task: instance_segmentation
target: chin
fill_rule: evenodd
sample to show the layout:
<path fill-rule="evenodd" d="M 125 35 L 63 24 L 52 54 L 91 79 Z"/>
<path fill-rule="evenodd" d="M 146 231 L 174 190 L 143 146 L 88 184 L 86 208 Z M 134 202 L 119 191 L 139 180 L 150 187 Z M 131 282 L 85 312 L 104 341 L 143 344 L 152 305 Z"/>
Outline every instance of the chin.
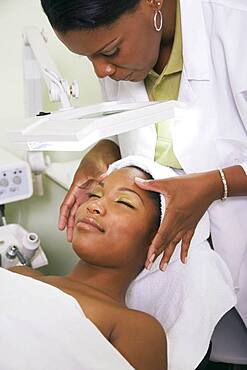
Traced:
<path fill-rule="evenodd" d="M 152 69 L 154 64 L 153 63 L 149 65 L 151 66 L 144 66 L 142 69 L 138 68 L 133 69 L 132 73 L 128 73 L 130 74 L 126 76 L 126 72 L 125 74 L 125 78 L 124 76 L 115 75 L 109 76 L 112 80 L 117 81 L 139 82 L 143 81 L 147 76 Z"/>
<path fill-rule="evenodd" d="M 89 264 L 95 265 L 99 265 L 99 259 L 102 260 L 103 258 L 101 254 L 100 255 L 99 250 L 97 247 L 87 244 L 86 245 L 81 243 L 80 244 L 74 243 L 73 242 L 72 248 L 73 246 L 73 250 L 78 257 L 83 261 Z"/>
<path fill-rule="evenodd" d="M 72 242 L 72 246 L 73 250 L 78 257 L 85 262 L 92 265 L 99 266 L 103 266 L 107 267 L 107 266 L 111 265 L 113 258 L 111 255 L 110 248 L 105 247 L 104 243 L 95 240 L 91 240 L 88 238 L 78 237 L 74 236 Z"/>
<path fill-rule="evenodd" d="M 149 73 L 152 69 L 154 67 L 150 66 L 150 68 L 148 68 L 139 72 L 140 73 L 136 72 L 138 73 L 133 73 L 133 74 L 130 79 L 130 82 L 139 82 L 144 81 L 146 77 L 147 77 Z"/>
<path fill-rule="evenodd" d="M 93 253 L 95 253 L 96 245 L 96 244 L 89 241 L 88 238 L 83 237 L 81 236 L 73 235 L 72 243 L 72 247 L 75 253 L 82 259 L 84 254 L 88 254 L 88 252 Z"/>

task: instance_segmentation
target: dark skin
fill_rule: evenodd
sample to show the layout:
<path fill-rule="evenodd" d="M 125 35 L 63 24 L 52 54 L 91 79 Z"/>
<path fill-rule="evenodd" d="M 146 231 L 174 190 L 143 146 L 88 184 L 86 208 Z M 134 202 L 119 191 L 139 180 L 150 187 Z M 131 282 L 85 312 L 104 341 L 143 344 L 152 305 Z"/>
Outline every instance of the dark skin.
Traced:
<path fill-rule="evenodd" d="M 169 58 L 172 47 L 175 31 L 176 9 L 176 0 L 161 1 L 145 0 L 140 2 L 140 5 L 135 12 L 128 13 L 122 17 L 111 26 L 98 28 L 89 30 L 73 31 L 64 34 L 54 30 L 59 38 L 71 51 L 80 55 L 85 55 L 91 60 L 97 75 L 102 78 L 108 76 L 117 80 L 125 78 L 130 74 L 129 79 L 137 81 L 142 80 L 148 73 L 150 69 L 155 68 L 157 72 L 161 72 Z M 75 215 L 79 204 L 85 199 L 85 193 L 93 187 L 97 178 L 107 170 L 109 164 L 121 158 L 119 149 L 117 145 L 111 141 L 107 140 L 102 140 L 91 150 L 87 154 L 82 160 L 73 180 L 71 187 L 60 208 L 59 229 L 63 230 L 66 226 L 68 242 L 72 240 Z M 160 10 L 163 15 L 164 28 L 159 32 L 155 31 L 153 27 L 153 18 L 155 10 Z M 114 55 L 115 50 L 118 54 Z"/>
<path fill-rule="evenodd" d="M 111 26 L 97 28 L 90 30 L 73 31 L 62 34 L 55 31 L 60 40 L 72 51 L 78 54 L 87 56 L 91 61 L 98 76 L 102 78 L 108 76 L 115 80 L 128 80 L 134 82 L 144 80 L 152 68 L 160 74 L 168 61 L 171 53 L 175 33 L 176 5 L 176 0 L 142 0 L 134 13 L 125 14 Z M 195 174 L 155 181 L 150 181 L 142 183 L 137 180 L 137 185 L 148 190 L 160 192 L 166 197 L 166 215 L 149 249 L 146 261 L 146 267 L 155 260 L 158 255 L 164 253 L 159 267 L 164 270 L 172 255 L 177 245 L 181 240 L 181 261 L 186 264 L 189 247 L 197 225 L 202 216 L 213 202 L 223 197 L 223 186 L 218 170 Z M 120 158 L 119 148 L 116 144 L 108 140 L 103 140 L 96 145 L 83 159 L 75 175 L 72 185 L 61 206 L 60 212 L 59 227 L 62 231 L 66 226 L 68 240 L 71 241 L 75 215 L 77 207 L 83 197 L 86 188 L 90 187 L 93 179 L 105 172 L 109 164 Z M 240 166 L 233 166 L 224 169 L 229 189 L 229 196 L 247 195 L 247 177 L 243 170 Z M 153 19 L 156 10 L 162 11 L 164 28 L 159 32 L 153 28 Z M 187 196 L 185 201 L 184 196 L 185 191 Z"/>
<path fill-rule="evenodd" d="M 101 332 L 136 369 L 145 370 L 166 370 L 166 340 L 164 331 L 158 322 L 152 317 L 144 313 L 128 309 L 125 304 L 125 297 L 129 284 L 143 268 L 148 246 L 157 228 L 157 223 L 153 223 L 157 213 L 157 208 L 149 193 L 138 188 L 134 181 L 135 176 L 146 178 L 142 171 L 134 168 L 125 168 L 115 172 L 93 189 L 89 199 L 79 207 L 76 216 L 72 243 L 74 251 L 80 258 L 79 262 L 70 274 L 66 276 L 45 276 L 27 267 L 16 267 L 11 270 L 34 278 L 54 286 L 75 298 L 78 302 L 86 315 L 98 328 Z"/>
<path fill-rule="evenodd" d="M 72 31 L 63 34 L 55 30 L 58 37 L 73 53 L 88 57 L 91 61 L 98 77 L 102 78 L 109 76 L 115 80 L 129 80 L 134 82 L 143 80 L 153 67 L 159 73 L 162 71 L 168 60 L 171 52 L 175 31 L 176 9 L 176 1 L 172 0 L 160 1 L 154 1 L 146 0 L 141 2 L 136 11 L 125 14 L 113 24 L 107 27 L 100 27 L 88 30 Z M 162 31 L 158 32 L 152 27 L 149 26 L 153 24 L 153 16 L 155 10 L 160 10 L 163 15 L 163 20 L 164 26 Z"/>

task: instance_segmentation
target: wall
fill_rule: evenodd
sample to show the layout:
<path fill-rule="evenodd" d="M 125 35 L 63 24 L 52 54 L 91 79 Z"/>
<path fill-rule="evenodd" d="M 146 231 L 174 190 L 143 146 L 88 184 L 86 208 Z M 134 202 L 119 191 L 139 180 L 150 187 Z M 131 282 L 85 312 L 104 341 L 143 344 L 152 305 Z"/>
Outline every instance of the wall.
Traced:
<path fill-rule="evenodd" d="M 23 156 L 23 153 L 16 152 L 6 138 L 6 128 L 17 128 L 19 122 L 11 119 L 25 117 L 23 95 L 22 52 L 22 30 L 24 26 L 33 25 L 44 30 L 48 38 L 48 48 L 63 77 L 70 82 L 76 78 L 79 82 L 81 94 L 79 101 L 73 102 L 76 106 L 99 102 L 101 99 L 99 86 L 89 62 L 84 58 L 74 55 L 65 48 L 55 36 L 42 11 L 39 0 L 0 0 L 0 44 L 1 48 L 0 61 L 0 80 L 1 84 L 0 97 L 0 126 L 1 130 L 0 145 L 17 154 Z M 44 181 L 45 189 L 45 196 L 41 198 L 33 197 L 28 200 L 7 205 L 7 217 L 9 222 L 17 222 L 29 230 L 37 232 L 41 238 L 42 245 L 50 261 L 48 269 L 50 273 L 64 273 L 69 270 L 76 260 L 69 245 L 66 241 L 65 235 L 57 230 L 57 222 L 60 203 L 65 195 L 65 191 L 49 179 L 45 177 Z M 63 160 L 77 158 L 82 153 L 57 153 L 52 156 L 53 160 Z M 44 110 L 53 110 L 57 108 L 46 101 Z"/>

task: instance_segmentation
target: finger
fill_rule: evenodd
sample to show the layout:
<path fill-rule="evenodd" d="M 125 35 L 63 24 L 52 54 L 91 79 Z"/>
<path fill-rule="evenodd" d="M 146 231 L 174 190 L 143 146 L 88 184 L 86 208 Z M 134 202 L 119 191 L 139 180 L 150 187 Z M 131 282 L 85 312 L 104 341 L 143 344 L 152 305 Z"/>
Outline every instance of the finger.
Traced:
<path fill-rule="evenodd" d="M 177 245 L 180 241 L 179 239 L 175 239 L 177 240 L 173 240 L 166 248 L 163 254 L 163 256 L 160 262 L 160 264 L 159 266 L 161 271 L 165 271 L 168 264 L 172 255 L 173 254 L 175 249 Z"/>
<path fill-rule="evenodd" d="M 84 201 L 81 201 L 80 203 L 76 201 L 70 211 L 69 219 L 71 217 L 74 219 L 78 209 L 80 206 L 80 205 L 84 203 Z"/>
<path fill-rule="evenodd" d="M 152 245 L 150 247 L 148 252 L 147 259 L 145 263 L 145 267 L 149 269 L 150 269 L 153 263 L 159 255 L 163 252 L 165 253 L 167 249 L 171 242 L 170 242 L 167 244 L 162 243 L 158 249 Z M 169 260 L 169 256 L 168 254 L 167 263 Z"/>
<path fill-rule="evenodd" d="M 73 190 L 68 193 L 60 209 L 59 226 L 59 230 L 64 230 L 65 226 L 67 226 L 67 241 L 71 241 L 72 239 L 74 224 L 75 215 L 79 206 L 87 200 L 88 198 L 87 190 L 92 187 L 95 182 L 92 178 L 88 180 L 83 182 L 84 183 L 74 185 Z"/>
<path fill-rule="evenodd" d="M 145 266 L 148 270 L 149 269 L 151 268 L 152 264 L 155 260 L 168 246 L 171 242 L 173 237 L 174 238 L 176 237 L 171 232 L 169 236 L 169 222 L 168 225 L 168 232 L 167 232 L 164 237 L 164 234 L 161 229 L 161 226 L 152 242 L 150 246 L 147 254 L 147 258 L 145 262 Z M 170 237 L 165 237 L 168 236 Z"/>
<path fill-rule="evenodd" d="M 159 255 L 157 250 L 156 250 L 152 244 L 151 244 L 149 248 L 145 263 L 145 267 L 148 269 L 150 269 L 151 268 L 153 263 L 156 259 L 158 256 Z"/>
<path fill-rule="evenodd" d="M 67 227 L 67 240 L 68 242 L 72 242 L 73 234 L 73 232 L 74 228 L 72 227 Z"/>
<path fill-rule="evenodd" d="M 105 181 L 104 180 L 108 175 L 106 171 L 105 173 L 101 174 L 97 179 L 98 183 L 99 182 Z"/>
<path fill-rule="evenodd" d="M 59 218 L 59 222 L 58 227 L 60 230 L 64 230 L 65 226 L 66 226 L 70 211 L 71 208 L 74 204 L 76 200 L 75 192 L 74 191 L 70 191 L 66 196 L 60 208 Z"/>
<path fill-rule="evenodd" d="M 179 228 L 179 220 L 175 221 L 174 220 L 172 216 L 168 211 L 156 234 L 149 249 L 148 253 L 148 257 L 149 257 L 153 254 L 151 253 L 155 253 L 158 255 L 176 238 L 180 231 Z"/>
<path fill-rule="evenodd" d="M 145 180 L 141 178 L 137 177 L 135 177 L 135 183 L 141 188 L 147 190 L 163 193 L 164 195 L 165 191 L 165 188 L 166 180 Z"/>
<path fill-rule="evenodd" d="M 152 265 L 156 258 L 157 257 L 155 252 L 152 252 L 148 255 L 147 256 L 145 263 L 145 268 L 149 270 L 150 268 L 151 270 Z"/>
<path fill-rule="evenodd" d="M 62 229 L 63 231 L 67 223 L 67 215 L 60 214 L 59 217 L 58 225 L 58 229 L 62 231 Z"/>
<path fill-rule="evenodd" d="M 190 246 L 191 240 L 194 234 L 195 230 L 195 228 L 191 230 L 190 230 L 183 235 L 182 240 L 181 253 L 180 255 L 181 261 L 185 264 L 186 264 L 188 256 L 188 251 Z"/>
<path fill-rule="evenodd" d="M 66 233 L 67 231 L 67 239 L 70 243 L 72 240 L 74 227 L 75 221 L 75 217 L 70 215 L 70 217 L 68 219 L 67 228 Z"/>
<path fill-rule="evenodd" d="M 174 239 L 167 244 L 161 244 L 160 248 L 158 249 L 152 249 L 152 244 L 150 247 L 145 265 L 146 268 L 149 269 L 151 268 L 152 264 L 159 255 L 164 251 L 162 259 L 161 268 L 164 264 L 168 264 L 173 253 L 177 245 L 181 240 L 181 233 L 179 233 Z"/>

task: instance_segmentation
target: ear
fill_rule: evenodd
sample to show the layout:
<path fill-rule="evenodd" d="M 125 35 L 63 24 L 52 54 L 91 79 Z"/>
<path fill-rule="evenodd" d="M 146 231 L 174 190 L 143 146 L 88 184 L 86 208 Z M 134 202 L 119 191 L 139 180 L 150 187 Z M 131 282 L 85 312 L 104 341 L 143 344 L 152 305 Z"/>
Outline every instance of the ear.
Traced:
<path fill-rule="evenodd" d="M 148 5 L 154 10 L 161 10 L 163 4 L 163 0 L 145 0 Z"/>

